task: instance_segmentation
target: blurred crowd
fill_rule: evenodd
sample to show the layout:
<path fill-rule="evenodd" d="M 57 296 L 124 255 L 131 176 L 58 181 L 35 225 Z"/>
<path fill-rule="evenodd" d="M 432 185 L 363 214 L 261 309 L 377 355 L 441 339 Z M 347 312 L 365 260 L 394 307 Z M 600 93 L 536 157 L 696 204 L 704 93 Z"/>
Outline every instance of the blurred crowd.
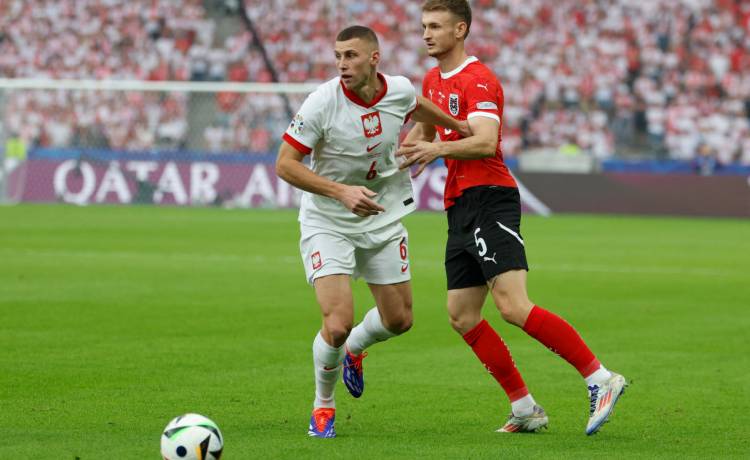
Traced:
<path fill-rule="evenodd" d="M 613 154 L 647 152 L 668 159 L 709 159 L 719 164 L 750 161 L 750 1 L 735 0 L 476 0 L 467 50 L 492 68 L 502 80 L 505 91 L 504 150 L 508 156 L 532 149 L 559 149 L 571 154 L 588 154 L 603 158 Z M 354 23 L 371 26 L 381 38 L 382 72 L 409 76 L 418 88 L 424 73 L 436 63 L 426 55 L 421 37 L 420 2 L 412 0 L 365 2 L 342 0 L 230 0 L 218 2 L 163 0 L 7 0 L 0 2 L 0 77 L 103 78 L 165 80 L 272 82 L 273 77 L 253 36 L 244 26 L 229 34 L 217 34 L 222 16 L 208 8 L 220 8 L 222 15 L 237 15 L 244 6 L 280 82 L 325 81 L 335 75 L 331 43 L 337 30 Z M 42 145 L 106 145 L 113 148 L 146 149 L 155 147 L 186 148 L 190 137 L 191 111 L 197 108 L 211 113 L 197 142 L 202 150 L 266 152 L 273 149 L 288 122 L 284 99 L 275 95 L 221 93 L 199 107 L 190 103 L 190 95 L 171 93 L 104 93 L 29 91 L 10 95 L 3 123 L 29 141 Z M 302 98 L 291 97 L 292 111 Z"/>
<path fill-rule="evenodd" d="M 0 4 L 0 76 L 4 78 L 106 79 L 145 80 L 190 80 L 200 68 L 199 61 L 211 47 L 215 24 L 206 18 L 201 0 L 130 0 L 38 0 L 33 2 L 18 0 L 2 0 Z M 180 93 L 59 91 L 14 91 L 5 95 L 4 128 L 5 134 L 19 136 L 29 144 L 45 146 L 80 145 L 121 149 L 178 148 L 184 141 L 187 131 L 187 97 Z"/>
<path fill-rule="evenodd" d="M 556 0 L 473 0 L 474 15 L 467 46 L 469 52 L 491 67 L 502 80 L 505 92 L 504 151 L 510 156 L 532 148 L 574 147 L 569 152 L 585 152 L 604 158 L 619 150 L 645 151 L 678 159 L 692 159 L 702 155 L 714 156 L 721 164 L 739 161 L 750 165 L 750 2 L 738 0 Z M 260 23 L 274 25 L 263 31 L 264 43 L 283 81 L 296 82 L 325 78 L 332 73 L 331 38 L 334 29 L 357 22 L 371 27 L 380 35 L 383 72 L 407 75 L 418 86 L 424 73 L 435 64 L 427 55 L 421 40 L 420 2 L 401 0 L 366 2 L 319 0 L 281 0 L 273 4 L 247 0 L 246 5 L 251 17 Z"/>

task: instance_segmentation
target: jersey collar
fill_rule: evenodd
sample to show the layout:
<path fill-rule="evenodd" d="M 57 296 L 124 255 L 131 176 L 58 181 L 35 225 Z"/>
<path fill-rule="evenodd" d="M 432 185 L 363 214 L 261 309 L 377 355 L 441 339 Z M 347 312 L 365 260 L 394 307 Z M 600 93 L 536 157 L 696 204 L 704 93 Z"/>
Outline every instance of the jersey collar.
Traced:
<path fill-rule="evenodd" d="M 381 73 L 377 73 L 377 78 L 381 81 L 382 85 L 381 90 L 376 94 L 372 100 L 368 103 L 364 101 L 354 92 L 346 88 L 342 81 L 340 79 L 340 85 L 343 92 L 346 97 L 350 100 L 356 104 L 366 108 L 370 108 L 376 105 L 386 95 L 387 91 L 387 82 L 385 78 Z"/>
<path fill-rule="evenodd" d="M 449 72 L 445 73 L 441 72 L 440 74 L 442 79 L 448 79 L 454 76 L 459 73 L 470 64 L 479 60 L 474 56 L 470 56 L 460 65 L 455 69 Z"/>

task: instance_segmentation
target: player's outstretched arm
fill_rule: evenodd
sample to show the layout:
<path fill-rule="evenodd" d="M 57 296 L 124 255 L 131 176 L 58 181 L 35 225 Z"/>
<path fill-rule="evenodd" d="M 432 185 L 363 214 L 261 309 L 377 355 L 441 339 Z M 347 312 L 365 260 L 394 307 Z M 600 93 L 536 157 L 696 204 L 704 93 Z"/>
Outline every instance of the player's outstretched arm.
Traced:
<path fill-rule="evenodd" d="M 290 184 L 302 190 L 338 200 L 353 213 L 361 217 L 365 217 L 378 214 L 386 210 L 373 200 L 377 194 L 362 186 L 351 186 L 335 182 L 318 175 L 305 166 L 302 162 L 305 156 L 284 140 L 279 150 L 276 163 L 276 172 L 278 176 Z"/>
<path fill-rule="evenodd" d="M 403 142 L 396 155 L 407 159 L 400 165 L 400 169 L 406 169 L 415 164 L 420 165 L 412 176 L 416 177 L 432 162 L 441 157 L 453 159 L 477 159 L 495 156 L 498 142 L 499 124 L 496 120 L 485 117 L 475 117 L 468 120 L 473 135 L 456 141 L 435 143 L 419 140 L 411 143 Z"/>
<path fill-rule="evenodd" d="M 456 141 L 442 143 L 441 150 L 442 148 L 441 156 L 446 158 L 455 159 L 475 159 L 493 157 L 496 153 L 499 137 L 500 123 L 494 119 L 486 117 L 475 117 L 468 120 L 468 122 L 472 135 Z"/>
<path fill-rule="evenodd" d="M 412 144 L 418 141 L 432 142 L 436 136 L 436 128 L 432 125 L 420 122 L 417 122 L 409 132 L 408 132 L 403 141 L 402 144 Z"/>
<path fill-rule="evenodd" d="M 468 137 L 472 135 L 469 125 L 466 121 L 459 121 L 444 112 L 437 106 L 428 99 L 422 96 L 417 96 L 417 106 L 412 116 L 415 121 L 424 123 L 433 126 L 440 126 L 457 132 L 463 137 Z"/>

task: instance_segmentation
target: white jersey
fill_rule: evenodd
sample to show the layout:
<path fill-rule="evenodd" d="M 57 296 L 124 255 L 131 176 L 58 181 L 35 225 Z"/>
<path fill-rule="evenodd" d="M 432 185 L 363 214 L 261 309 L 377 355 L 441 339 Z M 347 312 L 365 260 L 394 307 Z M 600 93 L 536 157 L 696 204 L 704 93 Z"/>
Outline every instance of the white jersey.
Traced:
<path fill-rule="evenodd" d="M 339 183 L 364 186 L 378 194 L 374 200 L 387 210 L 376 216 L 360 217 L 352 213 L 337 200 L 308 192 L 303 193 L 298 220 L 304 225 L 335 230 L 342 233 L 361 233 L 381 228 L 394 222 L 415 209 L 411 180 L 408 170 L 399 171 L 395 155 L 397 150 L 400 130 L 417 105 L 415 89 L 406 77 L 377 74 L 383 84 L 383 89 L 368 105 L 354 93 L 346 89 L 338 77 L 323 84 L 308 96 L 283 137 L 285 141 L 304 154 L 312 153 L 311 168 L 316 174 Z"/>

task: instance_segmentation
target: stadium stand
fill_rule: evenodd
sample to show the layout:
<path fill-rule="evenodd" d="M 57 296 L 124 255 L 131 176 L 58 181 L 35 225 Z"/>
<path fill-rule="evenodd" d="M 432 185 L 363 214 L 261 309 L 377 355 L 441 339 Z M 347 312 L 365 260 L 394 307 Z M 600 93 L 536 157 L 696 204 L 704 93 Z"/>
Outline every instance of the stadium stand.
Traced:
<path fill-rule="evenodd" d="M 7 78 L 39 78 L 173 80 L 188 80 L 213 38 L 214 24 L 205 17 L 201 1 L 166 1 L 72 0 L 27 2 L 11 0 L 0 3 L 0 76 Z M 182 146 L 186 133 L 186 98 L 178 94 L 163 95 L 136 93 L 30 91 L 13 93 L 7 102 L 4 124 L 10 136 L 19 135 L 30 145 L 61 147 L 72 145 L 140 150 L 156 147 L 175 148 Z"/>
<path fill-rule="evenodd" d="M 650 152 L 679 159 L 692 159 L 701 151 L 723 163 L 738 161 L 750 164 L 750 73 L 742 70 L 750 68 L 750 3 L 731 0 L 660 0 L 648 2 L 617 0 L 586 2 L 563 0 L 552 3 L 544 0 L 477 0 L 468 50 L 492 67 L 503 80 L 506 98 L 504 141 L 505 154 L 516 155 L 524 149 L 572 145 L 601 157 L 629 150 Z M 417 85 L 425 71 L 434 64 L 424 53 L 421 38 L 419 1 L 395 0 L 369 3 L 320 0 L 285 0 L 283 8 L 272 7 L 269 2 L 245 2 L 251 17 L 261 24 L 273 24 L 273 29 L 264 33 L 264 41 L 276 64 L 282 81 L 322 79 L 329 64 L 331 24 L 363 23 L 380 33 L 384 58 L 383 71 L 408 75 Z"/>
<path fill-rule="evenodd" d="M 507 156 L 538 148 L 574 153 L 584 151 L 600 158 L 646 152 L 658 156 L 677 159 L 711 159 L 716 162 L 750 164 L 750 67 L 750 3 L 738 0 L 656 0 L 644 3 L 628 0 L 556 1 L 553 9 L 548 0 L 475 0 L 469 51 L 491 66 L 502 79 L 506 95 L 504 147 Z M 157 80 L 272 81 L 275 72 L 280 82 L 324 81 L 334 75 L 330 40 L 337 29 L 354 22 L 371 26 L 381 37 L 384 72 L 409 76 L 418 87 L 423 73 L 434 64 L 422 48 L 419 2 L 404 0 L 358 2 L 347 0 L 302 0 L 205 2 L 198 0 L 74 0 L 28 2 L 13 0 L 0 3 L 0 73 L 1 77 L 104 78 Z M 34 91 L 11 96 L 3 121 L 6 129 L 22 136 L 30 145 L 53 146 L 80 145 L 141 150 L 156 148 L 190 148 L 214 151 L 266 152 L 274 149 L 288 120 L 282 99 L 276 96 L 220 94 L 203 109 L 212 112 L 198 141 L 190 141 L 189 96 L 175 93 L 156 95 L 127 93 L 103 95 Z M 258 41 L 241 24 L 242 5 L 258 34 Z M 270 70 L 262 58 L 262 46 L 274 68 Z"/>

